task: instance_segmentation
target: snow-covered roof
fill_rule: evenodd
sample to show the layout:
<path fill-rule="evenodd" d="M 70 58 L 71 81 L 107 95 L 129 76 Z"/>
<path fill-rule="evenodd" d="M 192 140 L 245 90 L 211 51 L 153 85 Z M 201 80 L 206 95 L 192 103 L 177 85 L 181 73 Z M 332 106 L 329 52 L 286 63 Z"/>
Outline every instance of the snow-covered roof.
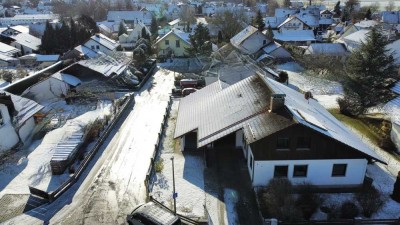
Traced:
<path fill-rule="evenodd" d="M 241 45 L 242 43 L 243 42 L 253 34 L 257 32 L 258 30 L 258 29 L 250 25 L 248 26 L 233 37 L 230 40 L 231 44 L 237 47 Z"/>
<path fill-rule="evenodd" d="M 39 50 L 39 46 L 41 45 L 41 39 L 38 38 L 26 33 L 22 33 L 15 35 L 9 37 L 15 40 L 15 42 L 16 42 L 31 49 L 36 51 Z"/>
<path fill-rule="evenodd" d="M 269 54 L 271 53 L 280 47 L 282 46 L 278 43 L 274 41 L 274 42 L 269 43 L 269 44 L 262 49 L 265 53 Z"/>
<path fill-rule="evenodd" d="M 124 57 L 120 57 L 105 55 L 99 56 L 101 57 L 85 60 L 84 60 L 77 62 L 80 65 L 95 71 L 107 77 L 111 77 L 115 75 L 119 75 L 124 72 L 127 67 L 131 61 L 129 58 Z"/>
<path fill-rule="evenodd" d="M 60 72 L 58 72 L 54 74 L 53 73 L 52 77 L 59 80 L 63 81 L 68 84 L 75 87 L 81 84 L 82 83 L 80 79 L 72 75 Z"/>
<path fill-rule="evenodd" d="M 276 8 L 275 11 L 275 16 L 278 17 L 284 17 L 286 18 L 289 14 L 289 16 L 294 14 L 300 11 L 297 9 L 281 8 Z"/>
<path fill-rule="evenodd" d="M 17 61 L 18 59 L 12 57 L 7 55 L 4 55 L 0 53 L 0 61 L 10 62 L 11 61 Z"/>
<path fill-rule="evenodd" d="M 60 55 L 45 55 L 37 54 L 36 57 L 36 61 L 41 62 L 55 62 L 59 60 L 60 59 Z"/>
<path fill-rule="evenodd" d="M 98 26 L 100 29 L 106 31 L 104 32 L 112 33 L 112 29 L 107 26 L 106 24 L 101 23 L 99 24 L 98 25 Z"/>
<path fill-rule="evenodd" d="M 273 29 L 274 39 L 287 42 L 292 41 L 314 41 L 316 40 L 314 34 L 312 30 L 290 30 L 282 32 L 280 32 Z"/>
<path fill-rule="evenodd" d="M 319 25 L 319 15 L 312 15 L 305 13 L 301 14 L 296 17 L 298 18 L 302 21 L 307 25 L 311 27 L 318 27 Z"/>
<path fill-rule="evenodd" d="M 190 39 L 189 37 L 190 33 L 186 33 L 180 30 L 176 29 L 172 29 L 162 37 L 157 40 L 155 44 L 157 44 L 161 41 L 163 40 L 171 34 L 176 36 L 182 40 L 189 45 L 191 45 Z"/>
<path fill-rule="evenodd" d="M 307 49 L 305 53 L 304 54 L 326 55 L 333 56 L 344 56 L 347 54 L 347 50 L 345 46 L 343 44 L 337 43 L 312 43 Z"/>
<path fill-rule="evenodd" d="M 266 17 L 265 19 L 265 23 L 266 25 L 264 26 L 268 28 L 270 26 L 272 28 L 277 28 L 280 24 L 286 20 L 286 17 Z"/>
<path fill-rule="evenodd" d="M 339 121 L 320 104 L 315 99 L 305 99 L 303 94 L 294 90 L 289 87 L 269 78 L 264 78 L 264 80 L 271 89 L 278 94 L 285 94 L 285 105 L 287 109 L 289 109 L 295 120 L 300 123 L 340 142 L 357 150 L 369 156 L 382 162 L 385 162 L 382 158 L 358 137 Z"/>
<path fill-rule="evenodd" d="M 361 43 L 366 41 L 367 36 L 370 31 L 371 30 L 362 29 L 344 37 L 343 40 L 347 42 L 349 42 L 348 41 L 357 43 L 361 44 Z"/>
<path fill-rule="evenodd" d="M 179 19 L 175 19 L 175 20 L 169 22 L 168 25 L 173 26 L 181 21 L 181 19 L 177 18 Z"/>
<path fill-rule="evenodd" d="M 140 21 L 146 24 L 150 24 L 151 22 L 152 15 L 151 12 L 145 11 L 108 11 L 107 18 L 108 21 L 118 21 L 122 20 L 129 21 Z"/>
<path fill-rule="evenodd" d="M 13 103 L 14 107 L 17 112 L 16 119 L 17 117 L 18 126 L 21 126 L 36 113 L 42 109 L 45 108 L 41 105 L 32 100 L 16 95 L 4 91 L 0 91 L 1 92 L 6 94 L 7 95 L 11 96 L 11 99 Z"/>
<path fill-rule="evenodd" d="M 90 58 L 94 58 L 97 57 L 98 53 L 82 45 L 78 45 L 78 46 L 74 48 L 76 50 L 81 53 L 84 57 Z"/>
<path fill-rule="evenodd" d="M 59 15 L 57 14 L 32 14 L 28 15 L 22 14 L 18 14 L 13 17 L 10 18 L 15 19 L 20 19 L 18 20 L 25 19 L 37 19 L 54 20 L 59 18 Z"/>
<path fill-rule="evenodd" d="M 313 99 L 305 100 L 304 95 L 272 79 L 256 74 L 229 86 L 220 82 L 215 82 L 204 88 L 181 99 L 179 107 L 174 137 L 180 137 L 192 131 L 197 130 L 197 147 L 201 147 L 206 145 L 236 131 L 242 129 L 246 138 L 246 142 L 250 144 L 294 124 L 301 124 L 322 134 L 359 151 L 370 157 L 383 162 L 383 160 L 360 139 L 326 110 L 323 106 Z M 277 94 L 285 96 L 285 106 L 289 111 L 283 110 L 272 113 L 268 112 L 270 97 Z"/>
<path fill-rule="evenodd" d="M 379 24 L 379 22 L 374 20 L 363 20 L 354 24 L 357 28 L 364 29 L 372 28 L 373 27 Z"/>
<path fill-rule="evenodd" d="M 100 33 L 93 35 L 90 39 L 95 41 L 111 51 L 117 48 L 120 45 L 115 41 L 113 40 Z"/>
<path fill-rule="evenodd" d="M 20 52 L 20 50 L 12 46 L 5 44 L 1 42 L 0 43 L 0 54 L 11 56 L 15 55 L 16 53 Z"/>
<path fill-rule="evenodd" d="M 21 33 L 29 33 L 29 27 L 20 25 L 15 25 L 17 26 L 12 26 L 8 28 L 11 29 L 12 29 Z"/>
<path fill-rule="evenodd" d="M 390 89 L 397 94 L 400 94 L 400 81 L 399 80 L 396 84 L 395 82 L 395 85 Z"/>

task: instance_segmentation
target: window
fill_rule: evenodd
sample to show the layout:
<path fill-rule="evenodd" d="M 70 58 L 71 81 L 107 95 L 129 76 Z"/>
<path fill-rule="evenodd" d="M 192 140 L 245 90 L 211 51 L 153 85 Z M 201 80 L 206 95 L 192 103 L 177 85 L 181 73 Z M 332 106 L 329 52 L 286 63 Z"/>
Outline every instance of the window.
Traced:
<path fill-rule="evenodd" d="M 169 40 L 165 40 L 165 45 L 169 45 Z"/>
<path fill-rule="evenodd" d="M 176 40 L 176 47 L 179 48 L 180 48 L 180 41 L 178 40 Z"/>
<path fill-rule="evenodd" d="M 275 166 L 274 173 L 274 178 L 287 177 L 288 171 L 288 166 Z"/>
<path fill-rule="evenodd" d="M 250 155 L 249 160 L 249 166 L 251 170 L 253 167 L 253 159 L 252 155 Z"/>
<path fill-rule="evenodd" d="M 92 44 L 91 48 L 93 51 L 95 49 L 93 45 Z"/>
<path fill-rule="evenodd" d="M 346 175 L 347 165 L 348 164 L 334 164 L 333 167 L 332 172 L 332 176 L 335 177 L 344 176 Z"/>
<path fill-rule="evenodd" d="M 3 120 L 1 112 L 0 113 L 0 126 L 3 125 Z"/>
<path fill-rule="evenodd" d="M 311 138 L 309 137 L 298 137 L 297 144 L 297 149 L 310 149 L 311 145 Z"/>
<path fill-rule="evenodd" d="M 282 149 L 288 150 L 289 148 L 289 138 L 278 138 L 277 141 L 277 147 L 278 151 L 279 149 L 283 150 Z"/>
<path fill-rule="evenodd" d="M 308 165 L 296 165 L 294 166 L 293 177 L 307 177 L 307 175 Z"/>
<path fill-rule="evenodd" d="M 266 45 L 267 41 L 268 40 L 263 40 L 263 45 Z"/>
<path fill-rule="evenodd" d="M 98 44 L 96 47 L 96 49 L 100 49 Z"/>

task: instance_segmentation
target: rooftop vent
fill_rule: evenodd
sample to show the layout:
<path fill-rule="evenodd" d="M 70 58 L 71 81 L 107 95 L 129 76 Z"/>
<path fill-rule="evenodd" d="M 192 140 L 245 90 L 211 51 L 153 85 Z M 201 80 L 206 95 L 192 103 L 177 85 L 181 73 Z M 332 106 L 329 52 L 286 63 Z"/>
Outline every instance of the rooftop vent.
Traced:
<path fill-rule="evenodd" d="M 285 98 L 286 95 L 284 94 L 272 94 L 270 100 L 270 107 L 269 112 L 275 112 L 284 106 Z"/>

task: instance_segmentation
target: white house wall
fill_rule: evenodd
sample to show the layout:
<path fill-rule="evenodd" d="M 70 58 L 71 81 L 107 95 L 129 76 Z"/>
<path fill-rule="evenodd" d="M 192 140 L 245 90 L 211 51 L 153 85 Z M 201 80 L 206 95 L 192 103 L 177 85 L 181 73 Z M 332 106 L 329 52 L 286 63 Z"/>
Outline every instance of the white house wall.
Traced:
<path fill-rule="evenodd" d="M 0 152 L 8 150 L 14 146 L 19 142 L 19 139 L 17 134 L 11 122 L 11 121 L 7 107 L 3 104 L 0 104 L 0 112 L 2 116 L 3 119 L 3 123 L 4 124 L 0 125 L 0 137 L 7 137 L 5 138 L 1 138 L 0 147 Z"/>
<path fill-rule="evenodd" d="M 305 182 L 321 186 L 344 185 L 358 185 L 362 184 L 365 176 L 367 161 L 366 159 L 334 159 L 330 160 L 291 160 L 269 161 L 254 161 L 254 176 L 252 182 L 253 186 L 265 186 L 274 175 L 274 166 L 287 165 L 288 167 L 288 179 L 294 184 L 302 184 Z M 346 175 L 342 177 L 331 177 L 333 164 L 347 164 Z M 308 165 L 307 177 L 301 178 L 293 177 L 293 171 L 294 165 Z"/>
<path fill-rule="evenodd" d="M 26 46 L 23 46 L 23 50 L 25 55 L 26 55 L 30 54 L 34 52 L 34 50 Z M 12 42 L 10 45 L 22 51 L 21 45 L 17 42 Z"/>
<path fill-rule="evenodd" d="M 35 127 L 35 122 L 33 117 L 32 117 L 26 121 L 20 128 L 19 131 L 19 135 L 21 139 L 25 146 L 25 144 L 29 143 L 30 139 L 30 138 Z"/>
<path fill-rule="evenodd" d="M 85 43 L 84 46 L 85 46 L 90 49 L 96 52 L 102 52 L 108 55 L 113 52 L 111 50 L 107 48 L 95 41 L 91 39 Z"/>
<path fill-rule="evenodd" d="M 47 100 L 55 98 L 59 98 L 62 94 L 66 95 L 69 89 L 69 85 L 57 79 L 51 77 L 35 85 L 30 87 L 26 90 L 24 92 L 22 95 L 27 97 L 39 103 L 43 102 Z"/>

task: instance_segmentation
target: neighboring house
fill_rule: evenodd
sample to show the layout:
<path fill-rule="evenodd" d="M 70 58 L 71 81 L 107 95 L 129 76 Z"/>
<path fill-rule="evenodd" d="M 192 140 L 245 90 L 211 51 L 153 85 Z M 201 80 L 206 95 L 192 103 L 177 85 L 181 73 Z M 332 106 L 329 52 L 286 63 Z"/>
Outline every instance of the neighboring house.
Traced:
<path fill-rule="evenodd" d="M 8 37 L 10 38 L 13 40 L 14 40 L 10 45 L 16 48 L 21 50 L 20 55 L 24 55 L 33 53 L 38 52 L 39 48 L 41 44 L 41 39 L 38 38 L 26 33 L 22 33 Z"/>
<path fill-rule="evenodd" d="M 8 37 L 22 33 L 30 34 L 29 33 L 29 27 L 24 26 L 20 25 L 16 25 L 18 26 L 7 27 L 4 31 L 1 32 L 1 36 L 6 37 Z"/>
<path fill-rule="evenodd" d="M 151 36 L 151 33 L 147 26 L 146 27 L 143 23 L 139 22 L 139 23 L 135 25 L 133 29 L 128 31 L 128 34 L 123 34 L 119 36 L 119 42 L 122 48 L 128 49 L 132 49 L 135 45 L 137 41 L 141 38 L 142 34 L 142 29 L 144 28 L 147 34 L 147 35 Z"/>
<path fill-rule="evenodd" d="M 4 55 L 0 53 L 0 67 L 14 67 L 18 65 L 19 64 L 19 60 L 13 57 L 6 55 Z"/>
<path fill-rule="evenodd" d="M 82 45 L 79 45 L 73 49 L 66 52 L 62 57 L 62 59 L 76 59 L 74 60 L 85 59 L 94 58 L 98 56 L 98 53 L 95 51 Z"/>
<path fill-rule="evenodd" d="M 96 23 L 99 28 L 100 32 L 104 34 L 105 33 L 118 33 L 119 31 L 119 27 L 121 22 L 125 25 L 126 24 L 122 21 L 112 21 L 113 22 L 107 21 L 101 21 Z"/>
<path fill-rule="evenodd" d="M 70 91 L 72 89 L 74 89 L 82 83 L 78 78 L 69 74 L 61 73 L 63 72 L 59 72 L 54 74 L 46 79 L 39 82 L 31 86 L 24 91 L 21 96 L 28 98 L 40 103 L 57 98 L 61 98 L 66 96 Z"/>
<path fill-rule="evenodd" d="M 382 15 L 381 20 L 381 22 L 391 24 L 399 24 L 400 22 L 400 12 L 398 11 L 384 11 L 380 14 Z"/>
<path fill-rule="evenodd" d="M 320 28 L 325 29 L 327 28 L 334 23 L 333 16 L 334 15 L 331 11 L 327 10 L 324 10 L 320 12 L 320 17 L 319 22 Z"/>
<path fill-rule="evenodd" d="M 111 54 L 116 51 L 116 50 L 119 45 L 120 44 L 102 34 L 98 33 L 98 34 L 93 35 L 90 39 L 83 44 L 86 47 L 98 53 L 99 52 L 101 52 L 105 54 Z"/>
<path fill-rule="evenodd" d="M 108 11 L 107 17 L 107 21 L 112 22 L 119 22 L 123 20 L 124 22 L 128 24 L 132 24 L 136 25 L 140 22 L 146 25 L 151 25 L 152 16 L 151 12 L 145 11 Z"/>
<path fill-rule="evenodd" d="M 10 149 L 16 145 L 21 141 L 24 145 L 29 142 L 29 138 L 32 134 L 35 127 L 35 122 L 34 115 L 40 111 L 44 107 L 39 104 L 31 100 L 15 95 L 11 94 L 7 92 L 0 92 L 0 136 L 3 137 L 0 143 L 0 153 Z"/>
<path fill-rule="evenodd" d="M 362 43 L 366 41 L 367 36 L 371 30 L 363 29 L 343 37 L 342 35 L 338 40 L 334 41 L 338 43 L 343 43 L 349 51 L 353 51 L 360 48 Z"/>
<path fill-rule="evenodd" d="M 383 108 L 385 112 L 390 118 L 392 124 L 391 131 L 391 139 L 395 145 L 397 149 L 397 152 L 400 152 L 400 80 L 394 84 L 394 85 L 391 89 L 395 94 L 399 95 L 395 98 L 391 100 L 388 103 L 387 102 Z"/>
<path fill-rule="evenodd" d="M 282 32 L 296 30 L 307 30 L 312 28 L 306 24 L 296 16 L 292 16 L 288 18 L 277 27 L 279 30 L 279 32 Z"/>
<path fill-rule="evenodd" d="M 336 43 L 312 43 L 306 50 L 304 54 L 306 55 L 321 56 L 328 56 L 341 58 L 346 56 L 347 54 L 348 56 L 348 52 L 344 44 Z"/>
<path fill-rule="evenodd" d="M 170 57 L 172 54 L 177 57 L 184 57 L 188 55 L 186 49 L 190 47 L 191 45 L 189 37 L 189 33 L 186 33 L 182 31 L 174 29 L 170 31 L 162 37 L 158 39 L 154 45 L 157 47 L 158 52 L 158 56 L 165 57 Z"/>
<path fill-rule="evenodd" d="M 34 23 L 46 23 L 47 21 L 51 21 L 59 19 L 59 16 L 56 14 L 39 14 L 29 15 L 25 15 L 19 14 L 21 15 L 16 15 L 13 17 L 8 17 L 0 18 L 0 26 L 4 26 L 23 25 L 28 25 Z"/>
<path fill-rule="evenodd" d="M 374 151 L 333 116 L 314 99 L 306 99 L 304 95 L 286 86 L 260 74 L 256 74 L 230 86 L 220 81 L 214 83 L 180 100 L 174 137 L 180 139 L 182 150 L 206 148 L 210 151 L 218 151 L 219 146 L 226 148 L 240 149 L 244 156 L 253 186 L 265 186 L 273 178 L 288 178 L 294 185 L 301 185 L 307 183 L 321 187 L 359 187 L 363 185 L 368 162 L 373 161 L 384 162 Z"/>
<path fill-rule="evenodd" d="M 358 28 L 359 29 L 371 29 L 379 24 L 379 22 L 374 20 L 368 20 L 364 19 L 366 20 L 362 20 L 354 24 L 354 26 Z"/>
<path fill-rule="evenodd" d="M 395 60 L 395 64 L 398 65 L 400 65 L 400 40 L 397 40 L 393 42 L 388 44 L 387 46 L 386 44 L 386 49 L 393 54 Z"/>
<path fill-rule="evenodd" d="M 266 57 L 272 57 L 273 59 L 282 60 L 288 59 L 292 57 L 291 56 L 290 52 L 289 52 L 278 43 L 274 41 L 268 44 L 264 47 L 263 47 L 261 51 L 261 55 L 257 58 L 257 61 L 259 61 Z"/>
<path fill-rule="evenodd" d="M 309 45 L 314 42 L 316 42 L 316 39 L 313 31 L 311 30 L 293 30 L 289 31 L 281 32 L 274 30 L 273 29 L 274 38 L 277 42 L 284 43 L 301 46 L 308 45 Z"/>
<path fill-rule="evenodd" d="M 100 33 L 104 34 L 106 36 L 111 36 L 113 32 L 113 30 L 105 25 L 106 24 L 100 24 L 96 25 L 98 26 Z"/>
<path fill-rule="evenodd" d="M 59 61 L 60 59 L 60 55 L 43 55 L 37 54 L 31 53 L 33 54 L 30 54 L 19 57 L 20 63 L 22 65 L 28 66 L 39 65 L 39 64 L 43 66 L 41 67 L 46 67 L 51 65 Z"/>
<path fill-rule="evenodd" d="M 1 42 L 0 43 L 0 54 L 12 57 L 17 55 L 20 51 L 20 50 L 12 46 L 5 44 Z"/>
<path fill-rule="evenodd" d="M 260 50 L 262 47 L 271 42 L 263 33 L 256 28 L 250 25 L 244 29 L 240 32 L 230 39 L 230 43 L 235 47 L 238 49 L 243 53 L 248 54 L 253 54 Z"/>

